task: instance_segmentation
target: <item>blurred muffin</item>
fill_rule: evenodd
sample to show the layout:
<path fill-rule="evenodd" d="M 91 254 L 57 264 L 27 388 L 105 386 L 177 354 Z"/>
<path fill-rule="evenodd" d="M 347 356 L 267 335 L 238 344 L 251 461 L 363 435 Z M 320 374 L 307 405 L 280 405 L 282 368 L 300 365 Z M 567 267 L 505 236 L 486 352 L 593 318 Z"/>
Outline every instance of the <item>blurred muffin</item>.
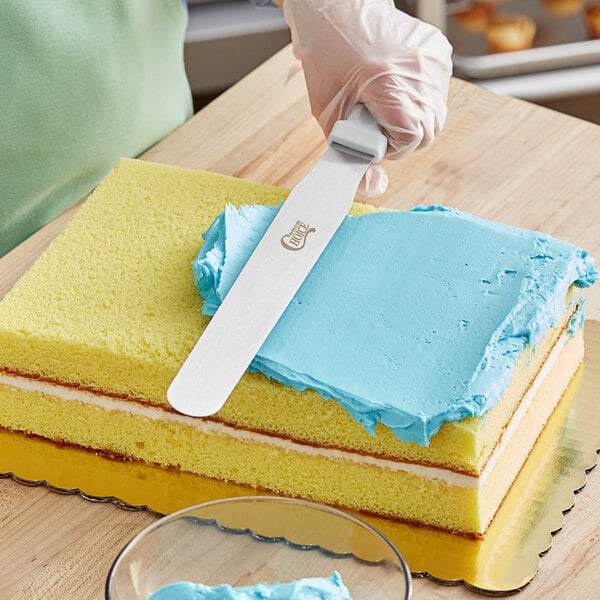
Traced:
<path fill-rule="evenodd" d="M 455 13 L 453 17 L 460 27 L 467 31 L 472 32 L 480 33 L 485 31 L 490 20 L 495 15 L 495 7 L 492 2 L 469 2 L 465 8 Z"/>
<path fill-rule="evenodd" d="M 586 23 L 591 36 L 592 37 L 597 39 L 600 38 L 600 1 L 587 7 L 585 14 Z"/>
<path fill-rule="evenodd" d="M 503 52 L 516 51 L 531 48 L 536 32 L 536 24 L 531 18 L 525 15 L 513 13 L 497 14 L 489 21 L 488 26 L 485 32 L 492 52 Z"/>
<path fill-rule="evenodd" d="M 583 7 L 583 0 L 543 0 L 542 4 L 550 13 L 556 16 L 566 16 L 574 14 L 580 11 Z"/>

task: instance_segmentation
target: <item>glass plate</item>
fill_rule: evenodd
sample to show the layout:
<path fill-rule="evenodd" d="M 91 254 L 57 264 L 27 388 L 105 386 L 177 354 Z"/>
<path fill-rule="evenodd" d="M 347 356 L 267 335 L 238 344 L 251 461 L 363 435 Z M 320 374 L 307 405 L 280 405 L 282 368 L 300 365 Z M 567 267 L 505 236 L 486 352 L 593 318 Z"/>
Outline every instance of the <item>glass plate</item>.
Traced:
<path fill-rule="evenodd" d="M 165 585 L 181 581 L 187 581 L 209 585 L 253 586 L 259 583 L 289 582 L 304 578 L 329 577 L 337 570 L 354 600 L 401 600 L 411 598 L 411 578 L 409 569 L 398 551 L 382 534 L 362 520 L 334 508 L 306 501 L 274 497 L 243 497 L 201 504 L 163 518 L 140 533 L 122 550 L 110 570 L 106 587 L 106 600 L 146 600 L 150 594 Z"/>

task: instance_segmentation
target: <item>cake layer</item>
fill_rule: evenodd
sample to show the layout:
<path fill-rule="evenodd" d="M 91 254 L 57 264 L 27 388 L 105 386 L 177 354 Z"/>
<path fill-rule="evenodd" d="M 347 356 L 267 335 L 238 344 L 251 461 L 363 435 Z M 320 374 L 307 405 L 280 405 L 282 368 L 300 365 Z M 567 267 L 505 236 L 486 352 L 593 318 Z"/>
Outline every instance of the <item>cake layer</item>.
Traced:
<path fill-rule="evenodd" d="M 53 389 L 57 387 L 33 381 L 21 381 L 14 377 L 2 379 L 0 385 L 0 421 L 5 427 L 37 434 L 52 439 L 247 485 L 281 494 L 325 502 L 343 507 L 470 534 L 483 534 L 551 412 L 583 357 L 583 337 L 580 331 L 574 338 L 565 334 L 539 376 L 521 410 L 515 413 L 515 422 L 507 427 L 504 440 L 497 447 L 497 455 L 479 478 L 447 470 L 383 460 L 353 453 L 325 449 L 229 427 L 111 398 L 103 398 L 71 388 Z"/>
<path fill-rule="evenodd" d="M 227 203 L 253 203 L 278 204 L 287 194 L 286 190 L 219 175 L 124 159 L 95 190 L 66 227 L 0 303 L 0 368 L 110 393 L 119 396 L 166 404 L 166 389 L 209 320 L 201 312 L 202 303 L 194 286 L 191 265 L 204 231 Z"/>

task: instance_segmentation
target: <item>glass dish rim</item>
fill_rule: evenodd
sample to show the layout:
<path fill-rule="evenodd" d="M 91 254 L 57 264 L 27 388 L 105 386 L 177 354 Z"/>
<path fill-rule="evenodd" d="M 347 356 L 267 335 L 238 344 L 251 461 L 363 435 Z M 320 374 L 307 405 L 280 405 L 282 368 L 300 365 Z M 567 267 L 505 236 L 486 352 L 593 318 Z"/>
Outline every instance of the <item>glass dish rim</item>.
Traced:
<path fill-rule="evenodd" d="M 411 600 L 413 588 L 411 571 L 403 556 L 390 539 L 375 527 L 359 517 L 341 509 L 321 503 L 297 498 L 270 496 L 262 496 L 248 495 L 218 499 L 189 506 L 163 516 L 140 531 L 123 546 L 111 564 L 106 578 L 105 589 L 105 600 L 113 600 L 110 591 L 110 586 L 116 571 L 127 552 L 134 548 L 141 539 L 156 529 L 195 510 L 213 505 L 222 504 L 242 503 L 254 501 L 264 503 L 275 503 L 295 505 L 301 505 L 311 509 L 322 511 L 356 523 L 370 531 L 388 545 L 399 562 L 406 586 L 406 600 Z"/>

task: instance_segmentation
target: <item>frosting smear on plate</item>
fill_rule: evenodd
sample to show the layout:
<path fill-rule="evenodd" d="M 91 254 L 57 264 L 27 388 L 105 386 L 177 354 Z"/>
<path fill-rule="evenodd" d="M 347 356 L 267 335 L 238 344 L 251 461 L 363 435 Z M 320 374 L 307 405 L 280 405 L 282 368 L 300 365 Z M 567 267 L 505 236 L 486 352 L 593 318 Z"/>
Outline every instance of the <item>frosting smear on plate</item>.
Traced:
<path fill-rule="evenodd" d="M 405 211 L 382 211 L 358 217 L 347 217 L 254 359 L 251 368 L 298 390 L 313 388 L 326 398 L 334 398 L 372 433 L 380 420 L 401 440 L 426 445 L 443 423 L 483 414 L 498 401 L 510 381 L 517 358 L 526 345 L 536 345 L 550 326 L 555 326 L 563 311 L 566 292 L 572 284 L 583 288 L 593 284 L 598 276 L 590 256 L 582 249 L 542 233 L 503 225 L 442 206 L 427 206 Z M 204 235 L 205 241 L 193 264 L 196 285 L 204 299 L 204 312 L 213 315 L 279 209 L 279 207 L 259 206 L 227 207 Z"/>
<path fill-rule="evenodd" d="M 330 578 L 308 578 L 286 583 L 276 583 L 272 584 L 260 583 L 254 586 L 234 587 L 227 584 L 212 587 L 201 584 L 188 582 L 177 582 L 163 587 L 150 595 L 149 600 L 352 600 L 338 572 L 334 572 Z"/>

